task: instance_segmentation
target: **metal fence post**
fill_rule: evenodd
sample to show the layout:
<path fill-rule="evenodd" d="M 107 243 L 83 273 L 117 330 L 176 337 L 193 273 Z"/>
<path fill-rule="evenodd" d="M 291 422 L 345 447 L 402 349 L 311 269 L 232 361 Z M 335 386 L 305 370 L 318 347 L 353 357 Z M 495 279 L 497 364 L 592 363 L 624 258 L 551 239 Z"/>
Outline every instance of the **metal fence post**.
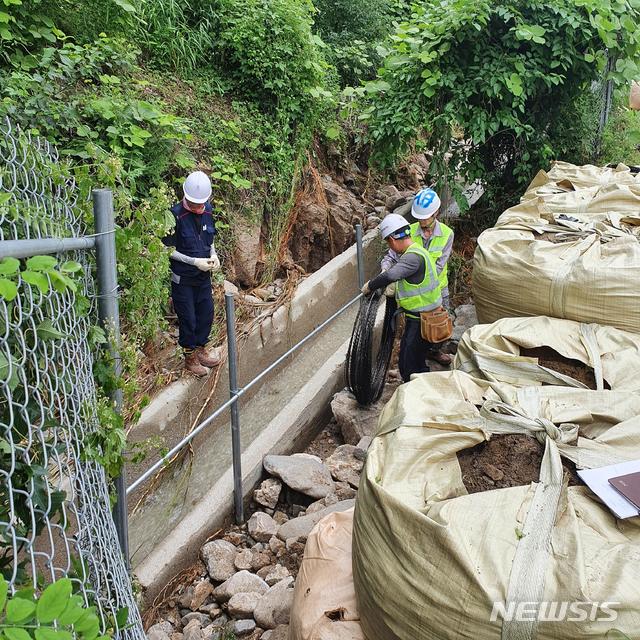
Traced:
<path fill-rule="evenodd" d="M 242 524 L 244 520 L 244 512 L 242 487 L 241 454 L 240 421 L 238 399 L 230 406 L 231 416 L 232 450 L 234 485 L 234 507 L 236 524 Z M 228 353 L 229 385 L 230 397 L 234 398 L 238 394 L 237 375 L 237 346 L 235 328 L 235 309 L 233 293 L 225 293 L 226 324 Z"/>
<path fill-rule="evenodd" d="M 115 377 L 119 378 L 122 373 L 120 353 L 120 333 L 115 236 L 115 226 L 112 191 L 105 189 L 95 189 L 93 193 L 93 208 L 96 237 L 96 254 L 98 289 L 98 309 L 99 317 L 109 337 L 109 348 L 113 363 Z M 113 516 L 122 552 L 128 569 L 130 568 L 128 532 L 128 517 L 124 470 L 115 481 L 117 501 L 113 511 Z M 113 394 L 116 411 L 121 413 L 123 396 L 121 389 L 116 389 Z"/>
<path fill-rule="evenodd" d="M 357 223 L 355 227 L 356 233 L 356 247 L 357 259 L 358 281 L 358 288 L 361 289 L 365 282 L 364 268 L 363 247 L 363 240 L 362 225 Z"/>

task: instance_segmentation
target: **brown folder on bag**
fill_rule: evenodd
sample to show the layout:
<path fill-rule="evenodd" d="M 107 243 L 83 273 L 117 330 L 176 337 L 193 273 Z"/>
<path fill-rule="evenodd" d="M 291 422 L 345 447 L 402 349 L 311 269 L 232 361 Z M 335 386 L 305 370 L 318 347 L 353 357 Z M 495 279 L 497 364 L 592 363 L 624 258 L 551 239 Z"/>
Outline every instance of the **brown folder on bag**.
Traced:
<path fill-rule="evenodd" d="M 610 478 L 609 482 L 614 489 L 615 489 L 630 502 L 640 511 L 640 472 L 636 472 L 616 477 Z"/>

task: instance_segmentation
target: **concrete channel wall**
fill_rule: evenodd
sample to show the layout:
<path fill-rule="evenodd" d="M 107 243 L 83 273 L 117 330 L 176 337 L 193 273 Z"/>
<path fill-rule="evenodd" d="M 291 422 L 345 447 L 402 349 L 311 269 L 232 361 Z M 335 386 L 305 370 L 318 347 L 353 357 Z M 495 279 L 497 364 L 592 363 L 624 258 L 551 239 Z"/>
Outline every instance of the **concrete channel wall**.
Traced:
<path fill-rule="evenodd" d="M 193 457 L 187 462 L 179 463 L 159 481 L 129 520 L 133 569 L 145 590 L 145 600 L 149 603 L 175 573 L 195 562 L 200 547 L 215 530 L 229 521 L 232 511 L 233 478 L 230 464 L 228 412 L 193 441 Z M 241 427 L 243 431 L 243 493 L 247 498 L 262 475 L 262 457 L 269 453 L 290 453 L 305 447 L 329 418 L 329 402 L 333 394 L 344 385 L 344 362 L 352 325 L 357 309 L 357 304 L 284 363 L 253 390 L 253 394 L 241 402 Z M 353 246 L 300 283 L 289 305 L 282 307 L 239 343 L 239 383 L 243 386 L 357 294 L 356 252 Z M 181 379 L 168 387 L 147 407 L 132 434 L 133 440 L 141 440 L 152 435 L 165 435 L 168 443 L 177 442 L 206 404 L 200 420 L 210 414 L 228 398 L 228 374 L 226 368 L 221 373 L 217 388 L 212 392 L 212 380 Z M 373 230 L 364 237 L 365 275 L 369 278 L 376 273 L 381 246 Z M 130 506 L 137 502 L 139 494 L 130 498 Z M 142 471 L 134 469 L 131 481 Z"/>

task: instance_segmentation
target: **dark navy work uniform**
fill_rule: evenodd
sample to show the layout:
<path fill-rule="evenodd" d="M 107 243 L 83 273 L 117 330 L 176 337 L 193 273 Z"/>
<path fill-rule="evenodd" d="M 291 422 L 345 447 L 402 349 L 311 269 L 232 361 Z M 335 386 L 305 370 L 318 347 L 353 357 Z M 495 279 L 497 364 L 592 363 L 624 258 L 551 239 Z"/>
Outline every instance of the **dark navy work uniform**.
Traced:
<path fill-rule="evenodd" d="M 210 273 L 199 270 L 196 266 L 170 259 L 171 271 L 172 301 L 179 321 L 179 345 L 187 350 L 206 345 L 211 330 L 214 309 Z M 212 206 L 207 203 L 203 214 L 196 214 L 186 210 L 181 202 L 171 208 L 175 221 L 175 232 L 162 240 L 166 246 L 173 246 L 178 252 L 193 258 L 210 258 L 212 244 L 215 233 L 215 225 L 212 215 Z"/>

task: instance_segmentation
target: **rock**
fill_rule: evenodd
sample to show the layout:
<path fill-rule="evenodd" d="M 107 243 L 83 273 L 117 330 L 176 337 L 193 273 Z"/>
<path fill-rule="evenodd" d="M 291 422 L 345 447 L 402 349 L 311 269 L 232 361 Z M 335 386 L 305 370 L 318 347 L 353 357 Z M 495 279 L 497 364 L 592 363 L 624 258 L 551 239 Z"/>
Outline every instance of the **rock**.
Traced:
<path fill-rule="evenodd" d="M 285 567 L 277 563 L 265 577 L 265 581 L 270 587 L 283 580 L 290 576 L 289 570 Z"/>
<path fill-rule="evenodd" d="M 353 445 L 346 444 L 340 446 L 326 459 L 325 464 L 329 469 L 333 478 L 338 481 L 347 482 L 354 487 L 358 486 L 361 472 L 364 464 L 362 458 L 356 457 L 355 452 L 359 450 Z"/>
<path fill-rule="evenodd" d="M 384 217 L 386 212 L 384 206 L 377 206 L 373 208 L 376 215 L 376 217 L 380 218 L 380 219 Z"/>
<path fill-rule="evenodd" d="M 375 228 L 380 224 L 381 220 L 381 218 L 377 216 L 372 215 L 368 215 L 366 219 L 366 230 L 370 230 Z"/>
<path fill-rule="evenodd" d="M 241 619 L 252 618 L 253 614 L 261 595 L 257 593 L 237 593 L 229 600 L 227 609 L 229 614 L 234 618 Z"/>
<path fill-rule="evenodd" d="M 403 202 L 395 207 L 392 212 L 395 214 L 400 215 L 404 217 L 408 217 L 411 211 L 412 205 L 412 198 L 410 200 Z"/>
<path fill-rule="evenodd" d="M 304 554 L 305 543 L 304 545 L 305 539 L 303 538 L 297 538 L 288 538 L 286 541 L 286 548 L 289 553 L 296 554 Z"/>
<path fill-rule="evenodd" d="M 266 581 L 265 579 L 268 574 L 273 570 L 274 566 L 273 565 L 269 565 L 264 567 L 263 567 L 256 572 L 256 575 L 262 579 Z"/>
<path fill-rule="evenodd" d="M 488 463 L 483 466 L 482 472 L 495 482 L 502 480 L 504 476 L 504 472 L 491 464 Z"/>
<path fill-rule="evenodd" d="M 279 582 L 273 586 L 260 598 L 254 611 L 254 617 L 257 624 L 264 629 L 273 629 L 280 624 L 288 624 L 289 621 L 290 611 L 293 601 L 293 578 L 289 577 Z"/>
<path fill-rule="evenodd" d="M 325 465 L 317 459 L 305 456 L 290 456 L 268 455 L 263 459 L 263 466 L 267 472 L 278 477 L 290 488 L 316 499 L 322 498 L 333 491 L 335 487 L 329 471 Z"/>
<path fill-rule="evenodd" d="M 221 636 L 221 632 L 218 630 L 211 624 L 202 630 L 202 634 L 203 640 L 220 640 Z"/>
<path fill-rule="evenodd" d="M 216 629 L 220 629 L 222 628 L 228 623 L 229 619 L 227 615 L 223 614 L 221 614 L 213 620 L 212 626 Z"/>
<path fill-rule="evenodd" d="M 353 244 L 355 236 L 354 225 L 364 219 L 366 209 L 362 202 L 349 191 L 337 183 L 327 174 L 318 179 L 317 173 L 308 171 L 304 177 L 305 189 L 301 190 L 305 195 L 296 202 L 296 215 L 290 232 L 291 236 L 289 244 L 292 263 L 300 266 L 307 272 L 315 271 Z"/>
<path fill-rule="evenodd" d="M 305 540 L 312 529 L 321 519 L 330 513 L 347 510 L 354 506 L 354 500 L 345 500 L 325 508 L 321 511 L 294 519 L 282 525 L 278 531 L 278 538 L 285 541 L 289 538 L 301 538 Z"/>
<path fill-rule="evenodd" d="M 213 594 L 215 599 L 219 602 L 223 602 L 227 601 L 237 593 L 251 593 L 253 592 L 261 594 L 265 593 L 269 588 L 265 581 L 248 571 L 244 570 L 235 574 L 215 589 Z"/>
<path fill-rule="evenodd" d="M 372 437 L 368 436 L 363 436 L 358 442 L 356 446 L 359 449 L 366 452 L 368 449 L 372 441 Z"/>
<path fill-rule="evenodd" d="M 253 305 L 260 305 L 264 302 L 263 301 L 262 299 L 250 294 L 247 294 L 243 296 L 243 302 Z"/>
<path fill-rule="evenodd" d="M 284 512 L 280 511 L 275 511 L 273 515 L 273 519 L 280 525 L 289 520 L 289 518 Z"/>
<path fill-rule="evenodd" d="M 379 416 L 384 406 L 396 389 L 387 384 L 380 400 L 368 407 L 361 407 L 351 393 L 346 390 L 338 392 L 331 401 L 331 408 L 334 416 L 342 432 L 343 437 L 346 443 L 354 445 L 360 441 L 364 436 L 372 437 L 375 433 Z"/>
<path fill-rule="evenodd" d="M 266 631 L 261 637 L 260 640 L 288 640 L 289 634 L 289 625 L 278 625 L 275 629 Z"/>
<path fill-rule="evenodd" d="M 272 291 L 267 288 L 255 288 L 252 293 L 263 301 L 275 300 L 276 297 Z"/>
<path fill-rule="evenodd" d="M 333 494 L 330 494 L 324 498 L 324 503 L 327 507 L 338 503 L 340 500 L 336 494 L 332 493 Z"/>
<path fill-rule="evenodd" d="M 178 599 L 178 603 L 180 607 L 191 610 L 190 606 L 193 598 L 194 588 L 192 585 L 189 585 L 181 595 Z"/>
<path fill-rule="evenodd" d="M 207 614 L 196 612 L 192 612 L 181 618 L 182 625 L 185 627 L 194 620 L 197 620 L 200 624 L 201 628 L 202 627 L 210 623 L 211 619 L 209 615 Z"/>
<path fill-rule="evenodd" d="M 338 501 L 350 500 L 356 497 L 357 491 L 346 482 L 336 482 L 336 490 L 335 496 Z M 325 497 L 325 502 L 327 499 Z"/>
<path fill-rule="evenodd" d="M 190 607 L 193 611 L 197 611 L 203 604 L 208 597 L 208 596 L 212 594 L 214 587 L 208 580 L 203 580 L 195 585 Z"/>
<path fill-rule="evenodd" d="M 255 502 L 265 507 L 273 509 L 276 508 L 282 487 L 282 483 L 277 478 L 270 478 L 263 481 L 258 489 L 255 490 L 253 496 Z"/>
<path fill-rule="evenodd" d="M 216 602 L 203 605 L 198 609 L 199 612 L 207 614 L 213 619 L 214 618 L 221 613 L 221 611 Z"/>
<path fill-rule="evenodd" d="M 311 515 L 309 514 L 315 513 L 322 510 L 326 508 L 325 499 L 321 499 L 313 503 L 307 507 L 306 511 L 306 515 Z"/>
<path fill-rule="evenodd" d="M 230 293 L 234 296 L 234 297 L 238 295 L 239 291 L 238 287 L 231 282 L 227 280 L 224 280 L 223 284 L 224 292 L 225 294 Z"/>
<path fill-rule="evenodd" d="M 225 540 L 215 540 L 205 544 L 201 550 L 201 555 L 211 578 L 217 581 L 223 581 L 228 579 L 236 572 L 234 562 L 237 551 L 234 545 Z"/>
<path fill-rule="evenodd" d="M 260 254 L 261 238 L 261 223 L 249 223 L 236 219 L 231 227 L 235 242 L 233 244 L 236 248 L 233 255 L 233 261 L 235 268 L 236 278 L 242 286 L 251 287 L 255 284 L 255 278 L 256 268 Z"/>
<path fill-rule="evenodd" d="M 269 541 L 269 547 L 272 553 L 277 556 L 279 552 L 285 549 L 285 543 L 276 536 L 273 536 Z"/>
<path fill-rule="evenodd" d="M 186 625 L 183 629 L 183 640 L 202 640 L 203 637 L 201 625 L 199 621 L 194 619 Z"/>
<path fill-rule="evenodd" d="M 170 623 L 166 621 L 162 621 L 151 626 L 147 632 L 147 636 L 148 640 L 170 640 L 171 635 L 175 632 L 174 628 Z"/>
<path fill-rule="evenodd" d="M 252 620 L 245 619 L 236 621 L 230 626 L 230 631 L 237 636 L 243 636 L 247 635 L 251 633 L 255 630 L 256 626 L 256 622 Z"/>
<path fill-rule="evenodd" d="M 478 320 L 475 305 L 471 304 L 459 305 L 455 310 L 455 316 L 452 340 L 459 341 L 466 330 L 478 324 Z"/>
<path fill-rule="evenodd" d="M 175 632 L 171 634 L 170 639 L 173 640 L 183 640 L 184 636 L 184 634 L 179 632 Z M 203 630 L 203 634 L 204 636 L 204 632 Z"/>
<path fill-rule="evenodd" d="M 238 552 L 235 558 L 234 564 L 237 570 L 250 570 L 252 566 L 253 552 L 249 549 L 245 549 Z"/>
<path fill-rule="evenodd" d="M 271 537 L 277 533 L 278 525 L 270 515 L 261 512 L 257 512 L 252 515 L 247 524 L 249 535 L 256 540 L 260 542 L 268 542 Z"/>
<path fill-rule="evenodd" d="M 252 571 L 256 572 L 265 567 L 270 565 L 273 559 L 272 554 L 267 552 L 253 552 L 251 567 Z"/>
<path fill-rule="evenodd" d="M 231 543 L 234 547 L 238 547 L 244 544 L 248 541 L 248 536 L 242 532 L 236 531 L 232 531 L 224 534 L 223 540 Z"/>

